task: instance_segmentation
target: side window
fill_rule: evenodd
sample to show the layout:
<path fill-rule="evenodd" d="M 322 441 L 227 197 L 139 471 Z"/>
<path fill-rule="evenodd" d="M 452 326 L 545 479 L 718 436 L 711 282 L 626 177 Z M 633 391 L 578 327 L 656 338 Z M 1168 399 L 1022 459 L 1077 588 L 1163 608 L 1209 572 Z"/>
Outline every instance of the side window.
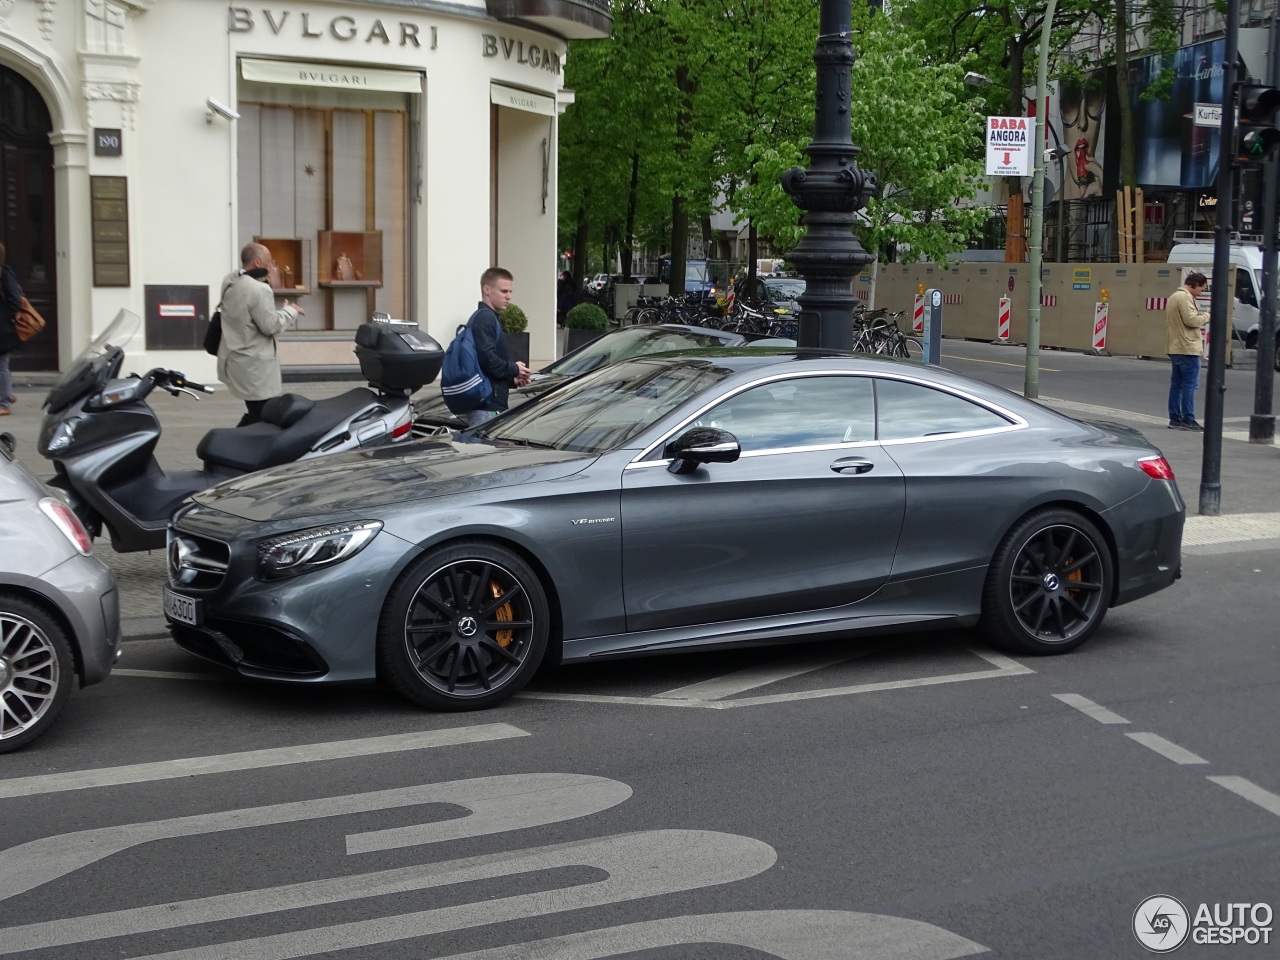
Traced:
<path fill-rule="evenodd" d="M 878 436 L 881 441 L 920 438 L 1009 426 L 1009 421 L 984 407 L 946 392 L 914 383 L 879 378 L 876 382 L 876 400 Z"/>
<path fill-rule="evenodd" d="M 849 376 L 805 377 L 758 386 L 735 396 L 704 414 L 694 425 L 719 427 L 735 434 L 744 453 L 786 447 L 812 446 L 874 440 L 875 419 L 872 384 L 870 378 Z"/>
<path fill-rule="evenodd" d="M 1234 298 L 1245 305 L 1257 307 L 1258 305 L 1249 271 L 1241 268 L 1237 268 Z"/>

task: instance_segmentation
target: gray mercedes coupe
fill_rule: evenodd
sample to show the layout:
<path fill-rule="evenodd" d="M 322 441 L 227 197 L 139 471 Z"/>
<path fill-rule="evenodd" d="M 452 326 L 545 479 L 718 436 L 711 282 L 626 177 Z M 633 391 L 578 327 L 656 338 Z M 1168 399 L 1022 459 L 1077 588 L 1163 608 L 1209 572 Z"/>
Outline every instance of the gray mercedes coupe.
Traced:
<path fill-rule="evenodd" d="M 783 643 L 861 633 L 976 625 L 988 641 L 1026 655 L 1074 650 L 1099 628 L 1108 609 L 1165 588 L 1178 577 L 1185 509 L 1167 460 L 1136 431 L 1119 425 L 1076 421 L 989 385 L 918 363 L 811 351 L 755 348 L 640 357 L 595 370 L 456 438 L 338 455 L 238 478 L 196 495 L 171 523 L 164 609 L 179 646 L 253 677 L 302 683 L 383 678 L 411 700 L 440 710 L 492 707 L 519 691 L 542 662 Z"/>

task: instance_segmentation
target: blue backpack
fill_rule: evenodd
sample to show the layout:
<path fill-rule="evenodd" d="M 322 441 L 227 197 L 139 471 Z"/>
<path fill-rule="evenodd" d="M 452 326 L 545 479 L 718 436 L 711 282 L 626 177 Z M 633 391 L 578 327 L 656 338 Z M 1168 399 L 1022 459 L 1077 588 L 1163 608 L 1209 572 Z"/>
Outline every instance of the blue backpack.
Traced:
<path fill-rule="evenodd" d="M 458 328 L 455 338 L 445 351 L 440 376 L 441 391 L 446 405 L 452 413 L 459 415 L 478 409 L 494 394 L 492 384 L 480 369 L 474 337 L 470 322 Z"/>

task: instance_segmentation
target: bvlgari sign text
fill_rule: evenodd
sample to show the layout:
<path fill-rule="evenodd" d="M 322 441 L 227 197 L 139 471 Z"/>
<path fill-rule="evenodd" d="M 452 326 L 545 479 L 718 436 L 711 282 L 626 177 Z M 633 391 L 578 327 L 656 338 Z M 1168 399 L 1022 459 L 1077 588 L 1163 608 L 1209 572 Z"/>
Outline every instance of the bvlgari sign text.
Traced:
<path fill-rule="evenodd" d="M 489 34 L 483 34 L 483 55 L 488 58 L 501 56 L 505 59 L 528 65 L 534 68 L 557 74 L 561 74 L 561 60 L 559 54 L 551 50 L 532 43 L 527 45 L 523 42 Z"/>
<path fill-rule="evenodd" d="M 356 41 L 422 48 L 425 40 L 428 49 L 437 49 L 437 27 L 429 27 L 429 38 L 422 35 L 423 31 L 419 24 L 403 21 L 387 24 L 381 19 L 360 21 L 349 15 L 330 16 L 284 9 L 263 8 L 255 10 L 248 7 L 232 6 L 228 8 L 228 31 L 232 33 L 249 33 L 263 25 L 275 36 L 288 35 L 311 39 L 329 36 L 340 41 Z"/>

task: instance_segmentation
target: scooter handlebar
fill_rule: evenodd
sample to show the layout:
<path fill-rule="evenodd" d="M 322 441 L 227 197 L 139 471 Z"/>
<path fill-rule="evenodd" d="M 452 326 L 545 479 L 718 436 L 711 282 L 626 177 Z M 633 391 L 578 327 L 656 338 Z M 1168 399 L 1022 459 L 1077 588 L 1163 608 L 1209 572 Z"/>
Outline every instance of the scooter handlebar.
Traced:
<path fill-rule="evenodd" d="M 187 379 L 184 374 L 178 371 L 169 370 L 164 372 L 168 387 L 210 394 L 215 393 L 215 388 L 198 383 Z"/>

